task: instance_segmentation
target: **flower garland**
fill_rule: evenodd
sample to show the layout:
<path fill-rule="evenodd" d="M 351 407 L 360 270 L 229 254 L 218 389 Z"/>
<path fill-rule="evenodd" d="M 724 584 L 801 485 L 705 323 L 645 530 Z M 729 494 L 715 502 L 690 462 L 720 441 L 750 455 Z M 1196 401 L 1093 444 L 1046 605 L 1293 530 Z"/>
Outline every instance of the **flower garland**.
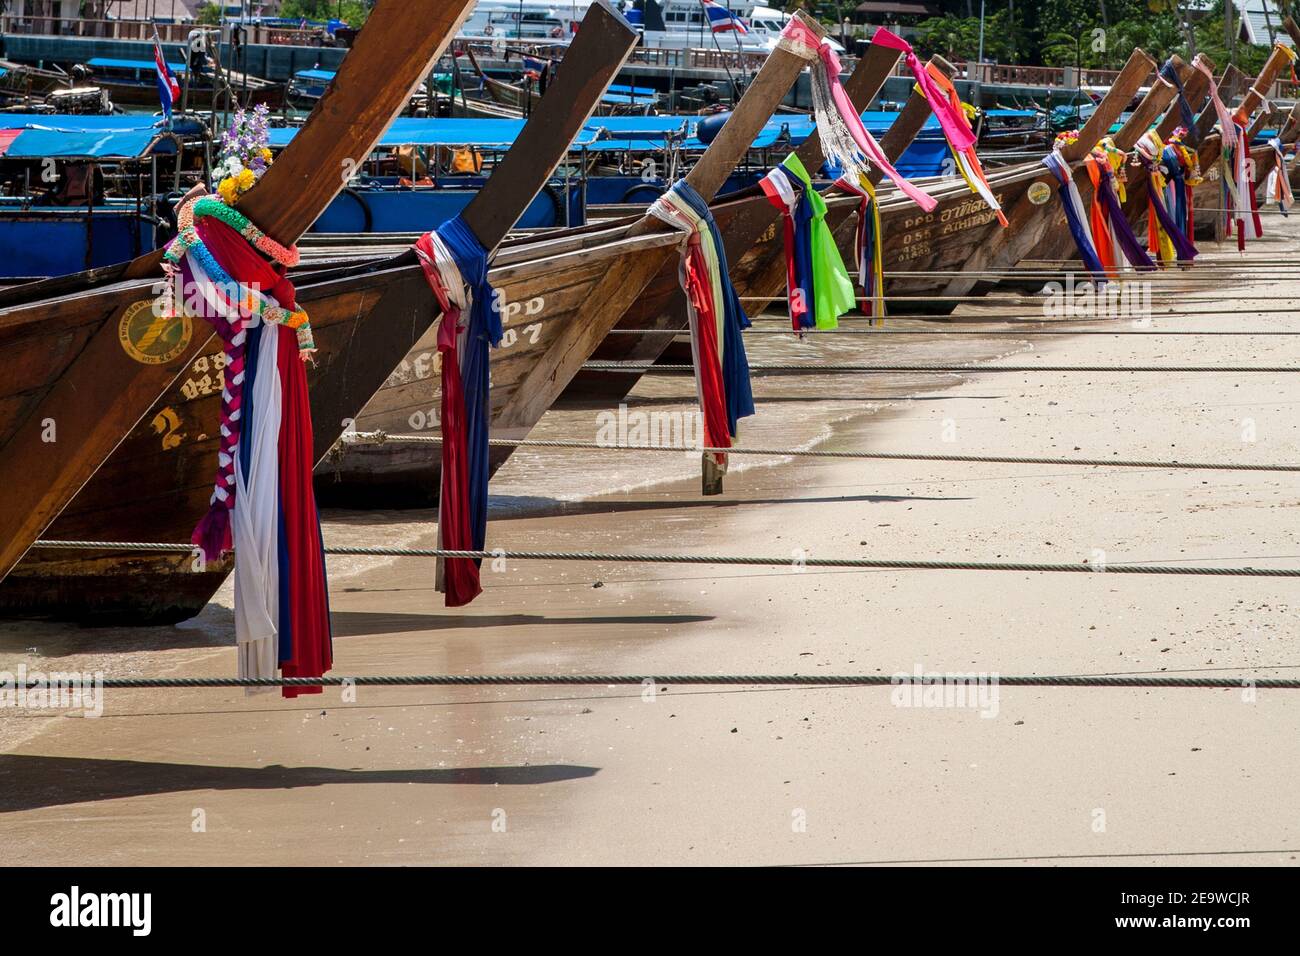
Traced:
<path fill-rule="evenodd" d="M 1077 143 L 1079 139 L 1079 130 L 1067 130 L 1057 134 L 1054 140 L 1053 147 L 1054 150 L 1061 150 L 1063 147 Z"/>
<path fill-rule="evenodd" d="M 297 246 L 285 247 L 260 230 L 245 216 L 217 197 L 205 196 L 180 206 L 177 216 L 179 233 L 168 245 L 164 253 L 165 270 L 174 277 L 185 257 L 190 256 L 198 261 L 209 278 L 230 288 L 238 285 L 207 248 L 200 237 L 196 223 L 208 218 L 223 223 L 241 236 L 254 248 L 282 266 L 289 267 L 298 264 L 299 254 Z M 300 350 L 305 357 L 316 349 L 307 313 L 299 308 L 287 309 L 255 288 L 242 288 L 243 297 L 241 302 L 251 314 L 265 322 L 284 325 L 296 331 Z M 165 306 L 170 314 L 174 314 L 174 302 L 169 301 Z"/>
<path fill-rule="evenodd" d="M 222 159 L 213 171 L 218 182 L 217 192 L 228 205 L 232 206 L 255 185 L 272 162 L 268 131 L 269 109 L 263 104 L 257 104 L 251 114 L 241 108 L 236 111 L 232 124 L 223 135 L 221 147 Z"/>
<path fill-rule="evenodd" d="M 299 307 L 286 270 L 298 261 L 298 251 L 274 241 L 232 206 L 264 173 L 271 156 L 265 149 L 265 110 L 260 110 L 251 122 L 242 111 L 222 144 L 226 154 L 215 169 L 222 177 L 217 194 L 185 200 L 177 210 L 178 233 L 162 254 L 168 279 L 158 305 L 163 316 L 180 312 L 204 318 L 222 341 L 225 357 L 216 477 L 208 509 L 195 528 L 191 539 L 208 562 L 235 550 L 235 633 L 240 677 L 311 677 L 323 675 L 333 664 L 324 557 L 313 488 L 314 442 L 304 359 L 315 349 L 307 313 Z M 284 687 L 284 697 L 320 692 L 320 688 Z M 176 302 L 177 284 L 185 296 Z"/>

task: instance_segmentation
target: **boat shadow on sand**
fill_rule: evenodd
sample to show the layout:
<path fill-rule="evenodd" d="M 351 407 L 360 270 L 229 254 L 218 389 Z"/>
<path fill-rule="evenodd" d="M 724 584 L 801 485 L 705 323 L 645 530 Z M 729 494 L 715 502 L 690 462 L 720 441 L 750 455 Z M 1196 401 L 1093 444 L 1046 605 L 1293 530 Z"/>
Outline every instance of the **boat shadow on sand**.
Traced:
<path fill-rule="evenodd" d="M 197 791 L 284 790 L 342 784 L 401 784 L 507 786 L 550 784 L 593 777 L 601 768 L 578 765 L 556 764 L 448 768 L 364 770 L 310 766 L 288 767 L 280 765 L 243 767 L 12 754 L 0 756 L 0 778 L 11 782 L 0 793 L 0 814 L 113 799 Z"/>

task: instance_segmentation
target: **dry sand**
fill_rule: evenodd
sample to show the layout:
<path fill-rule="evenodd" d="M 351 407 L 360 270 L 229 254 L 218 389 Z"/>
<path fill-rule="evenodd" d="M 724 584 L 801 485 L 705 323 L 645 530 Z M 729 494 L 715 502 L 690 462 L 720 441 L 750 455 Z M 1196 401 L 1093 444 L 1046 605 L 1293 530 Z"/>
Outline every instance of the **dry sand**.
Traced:
<path fill-rule="evenodd" d="M 360 689 L 354 703 L 334 691 L 294 701 L 230 691 L 110 691 L 101 720 L 7 711 L 0 718 L 0 828 L 10 863 L 353 864 L 421 863 L 808 864 L 951 861 L 1292 864 L 1300 857 L 1300 693 L 1262 692 L 1248 703 L 1240 690 L 1001 689 L 993 718 L 972 709 L 897 708 L 888 689 L 680 688 L 661 685 L 653 696 L 634 688 Z M 486 594 L 463 614 L 441 609 L 428 560 L 331 561 L 337 673 L 895 673 L 919 666 L 945 672 L 1297 676 L 1295 587 L 1280 579 L 950 572 L 874 572 L 524 563 L 486 575 Z M 724 497 L 700 499 L 697 480 L 645 487 L 575 503 L 495 509 L 489 545 L 511 548 L 695 551 L 705 553 L 1052 561 L 1109 560 L 1298 567 L 1300 482 L 1286 474 L 903 462 L 784 461 L 729 475 Z M 1300 461 L 1300 376 L 1283 374 L 1027 374 L 916 378 L 827 377 L 815 382 L 838 419 L 820 448 L 1263 462 Z M 233 674 L 228 593 L 194 622 L 175 628 L 87 631 L 46 624 L 0 624 L 0 667 L 101 668 L 110 674 Z M 1014 363 L 1295 365 L 1295 338 L 1098 336 L 936 343 L 896 335 L 875 340 L 868 358 L 918 361 L 945 347 L 979 355 L 1020 348 Z M 1220 281 L 1223 315 L 1158 317 L 1153 329 L 1300 329 L 1295 314 L 1252 313 L 1245 291 L 1300 295 L 1300 281 L 1262 283 L 1245 276 Z M 331 515 L 327 540 L 431 543 L 428 514 Z M 1295 255 L 1298 230 L 1271 217 L 1255 258 Z M 747 436 L 752 444 L 778 444 L 785 407 L 770 401 Z M 540 498 L 555 494 L 540 456 L 512 462 Z M 764 379 L 761 396 L 798 392 L 798 381 Z M 844 419 L 845 402 L 875 412 Z"/>

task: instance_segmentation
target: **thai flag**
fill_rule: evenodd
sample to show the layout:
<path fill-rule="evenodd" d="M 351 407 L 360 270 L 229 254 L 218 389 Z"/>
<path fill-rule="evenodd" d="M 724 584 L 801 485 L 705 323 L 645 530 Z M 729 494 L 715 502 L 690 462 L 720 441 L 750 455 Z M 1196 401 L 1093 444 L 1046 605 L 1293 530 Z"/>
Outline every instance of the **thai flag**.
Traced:
<path fill-rule="evenodd" d="M 161 105 L 165 117 L 170 120 L 174 104 L 181 98 L 181 91 L 174 75 L 166 62 L 158 37 L 155 35 L 154 46 L 156 76 Z"/>
<path fill-rule="evenodd" d="M 741 34 L 747 34 L 749 31 L 741 19 L 727 8 L 714 0 L 701 0 L 706 15 L 713 33 L 735 31 Z"/>
<path fill-rule="evenodd" d="M 533 80 L 539 80 L 546 67 L 546 61 L 528 56 L 524 56 L 522 62 L 524 75 Z"/>

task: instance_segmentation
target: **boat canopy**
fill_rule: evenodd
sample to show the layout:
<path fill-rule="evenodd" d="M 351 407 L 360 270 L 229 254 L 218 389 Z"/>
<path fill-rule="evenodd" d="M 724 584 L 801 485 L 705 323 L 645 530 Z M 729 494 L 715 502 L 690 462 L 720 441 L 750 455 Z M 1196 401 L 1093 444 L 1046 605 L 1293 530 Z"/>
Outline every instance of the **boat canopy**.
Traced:
<path fill-rule="evenodd" d="M 193 121 L 180 121 L 170 130 L 154 116 L 109 116 L 0 114 L 0 156 L 11 159 L 137 159 L 156 154 L 176 153 L 176 134 L 199 133 L 199 125 Z"/>
<path fill-rule="evenodd" d="M 156 63 L 151 60 L 136 60 L 102 57 L 95 57 L 86 61 L 86 65 L 92 68 L 142 70 L 147 71 L 152 75 L 156 70 Z M 182 63 L 169 63 L 168 66 L 173 73 L 181 74 L 187 72 L 187 66 Z"/>
<path fill-rule="evenodd" d="M 336 75 L 335 71 L 316 69 L 302 69 L 294 72 L 294 79 L 326 83 L 332 81 Z"/>
<path fill-rule="evenodd" d="M 396 119 L 384 134 L 379 143 L 379 147 L 416 146 L 470 146 L 482 148 L 510 147 L 525 125 L 524 119 L 478 118 L 416 118 L 404 117 Z M 284 148 L 298 131 L 294 128 L 278 128 L 269 130 L 269 144 L 274 149 Z M 575 146 L 587 145 L 597 137 L 597 131 L 585 127 L 575 140 Z"/>
<path fill-rule="evenodd" d="M 695 129 L 701 117 L 694 114 L 620 117 L 592 117 L 576 138 L 571 147 L 610 150 L 655 151 L 663 149 L 671 138 L 688 150 L 704 150 L 704 144 L 695 137 Z M 487 149 L 509 148 L 525 125 L 523 119 L 475 118 L 397 118 L 380 140 L 379 147 L 418 146 L 466 146 Z M 751 148 L 762 149 L 787 141 L 793 146 L 801 145 L 814 129 L 813 117 L 791 114 L 783 118 L 770 120 L 755 138 Z M 876 137 L 884 135 L 899 113 L 870 111 L 863 114 L 864 126 Z M 294 128 L 270 129 L 270 144 L 273 149 L 283 149 L 298 131 Z M 942 135 L 937 119 L 931 115 L 916 138 L 923 140 Z"/>

